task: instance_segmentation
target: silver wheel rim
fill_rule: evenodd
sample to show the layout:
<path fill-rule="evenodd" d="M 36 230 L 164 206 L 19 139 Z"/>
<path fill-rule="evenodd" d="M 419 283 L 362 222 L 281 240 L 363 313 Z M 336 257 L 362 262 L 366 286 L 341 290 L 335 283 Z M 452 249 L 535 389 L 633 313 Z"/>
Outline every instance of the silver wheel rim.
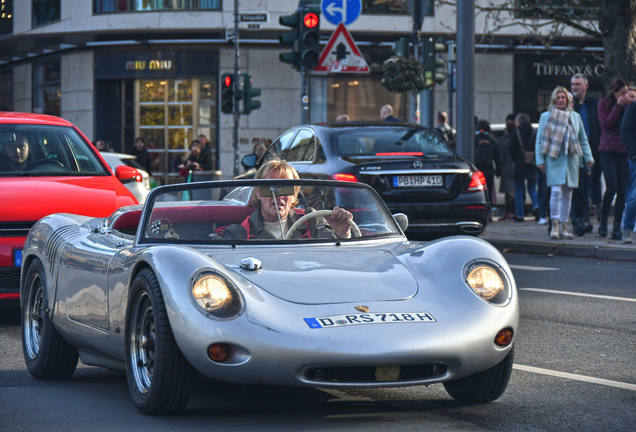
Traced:
<path fill-rule="evenodd" d="M 149 295 L 144 291 L 137 296 L 132 310 L 130 340 L 130 358 L 135 387 L 139 393 L 144 394 L 148 392 L 151 385 L 155 362 L 155 330 L 154 313 L 151 301 Z"/>
<path fill-rule="evenodd" d="M 25 336 L 24 340 L 28 356 L 31 361 L 38 357 L 41 343 L 41 334 L 43 325 L 45 310 L 42 281 L 39 274 L 35 274 L 30 281 L 29 294 L 26 306 L 23 325 Z"/>

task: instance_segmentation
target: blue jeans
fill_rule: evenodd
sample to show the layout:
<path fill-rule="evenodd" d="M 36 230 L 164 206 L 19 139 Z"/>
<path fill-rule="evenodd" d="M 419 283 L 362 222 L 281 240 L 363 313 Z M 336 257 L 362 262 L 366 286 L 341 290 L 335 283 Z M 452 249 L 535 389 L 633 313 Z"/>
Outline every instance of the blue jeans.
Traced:
<path fill-rule="evenodd" d="M 516 217 L 520 219 L 524 217 L 525 213 L 524 207 L 525 201 L 525 185 L 526 181 L 527 181 L 528 192 L 531 198 L 533 210 L 539 207 L 537 196 L 536 180 L 529 180 L 522 181 L 514 180 L 515 190 L 515 197 Z"/>
<path fill-rule="evenodd" d="M 636 162 L 632 161 L 630 157 L 629 161 L 630 179 L 626 194 L 626 200 L 625 209 L 623 215 L 623 228 L 633 232 L 634 230 L 636 219 Z"/>

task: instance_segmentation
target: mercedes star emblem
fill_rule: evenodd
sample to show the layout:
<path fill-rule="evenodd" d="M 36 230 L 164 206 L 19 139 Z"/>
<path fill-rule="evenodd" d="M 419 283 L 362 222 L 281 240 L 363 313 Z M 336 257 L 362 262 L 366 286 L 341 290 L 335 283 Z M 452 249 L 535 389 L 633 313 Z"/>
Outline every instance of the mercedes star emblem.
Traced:
<path fill-rule="evenodd" d="M 424 168 L 423 167 L 423 163 L 420 161 L 415 161 L 413 164 L 413 168 L 418 169 Z"/>

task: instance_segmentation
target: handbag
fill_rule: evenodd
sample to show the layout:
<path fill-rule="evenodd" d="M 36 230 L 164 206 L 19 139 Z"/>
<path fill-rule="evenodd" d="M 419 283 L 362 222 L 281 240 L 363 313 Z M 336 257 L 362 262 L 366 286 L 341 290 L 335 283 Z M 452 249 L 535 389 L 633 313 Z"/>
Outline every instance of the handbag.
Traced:
<path fill-rule="evenodd" d="M 522 139 L 519 131 L 517 127 L 516 131 L 520 147 L 522 152 L 524 163 L 524 164 L 534 166 L 535 164 L 535 152 L 527 151 L 524 148 Z"/>

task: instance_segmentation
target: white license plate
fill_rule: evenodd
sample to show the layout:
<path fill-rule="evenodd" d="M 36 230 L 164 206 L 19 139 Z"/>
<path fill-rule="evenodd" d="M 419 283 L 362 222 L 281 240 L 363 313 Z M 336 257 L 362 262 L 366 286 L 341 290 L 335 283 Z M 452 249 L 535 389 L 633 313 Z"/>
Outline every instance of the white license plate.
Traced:
<path fill-rule="evenodd" d="M 428 176 L 414 175 L 412 176 L 395 176 L 393 184 L 394 187 L 442 187 L 443 185 L 442 176 L 440 175 Z"/>
<path fill-rule="evenodd" d="M 410 313 L 373 313 L 351 314 L 311 318 L 305 318 L 304 320 L 310 328 L 321 328 L 356 325 L 369 324 L 404 323 L 433 323 L 437 320 L 428 312 L 414 312 Z"/>

